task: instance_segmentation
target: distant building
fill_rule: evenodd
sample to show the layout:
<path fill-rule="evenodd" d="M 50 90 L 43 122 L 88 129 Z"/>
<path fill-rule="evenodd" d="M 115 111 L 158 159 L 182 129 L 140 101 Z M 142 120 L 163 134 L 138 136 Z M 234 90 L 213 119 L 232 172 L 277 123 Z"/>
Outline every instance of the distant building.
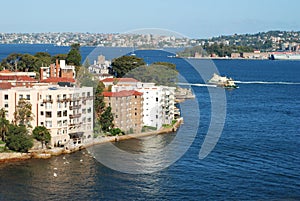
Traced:
<path fill-rule="evenodd" d="M 112 112 L 114 117 L 114 125 L 119 128 L 123 131 L 127 133 L 137 133 L 141 132 L 143 125 L 143 94 L 139 92 L 132 90 L 128 91 L 112 92 L 103 92 L 104 100 L 107 106 L 109 106 L 112 108 Z"/>
<path fill-rule="evenodd" d="M 60 62 L 59 63 L 57 59 L 55 64 L 50 64 L 50 66 L 46 67 L 40 67 L 40 81 L 42 81 L 48 78 L 54 78 L 52 77 L 61 78 L 75 79 L 76 76 L 75 71 L 75 66 L 70 65 L 66 65 L 66 64 L 65 60 L 60 60 Z"/>
<path fill-rule="evenodd" d="M 51 131 L 51 146 L 69 146 L 81 144 L 85 140 L 92 138 L 93 132 L 93 91 L 92 87 L 75 88 L 67 87 L 60 87 L 57 85 L 50 85 L 48 86 L 35 86 L 31 88 L 21 87 L 15 87 L 10 89 L 0 90 L 0 108 L 4 108 L 7 112 L 7 119 L 10 121 L 14 120 L 14 113 L 20 99 L 27 99 L 32 105 L 33 120 L 31 121 L 31 125 L 33 128 L 37 126 L 44 126 Z"/>
<path fill-rule="evenodd" d="M 105 61 L 105 56 L 101 55 L 99 56 L 98 57 L 98 61 L 94 61 L 94 64 L 88 67 L 89 72 L 94 74 L 99 78 L 97 79 L 102 80 L 106 78 L 113 78 L 113 75 L 109 74 L 109 67 L 111 66 L 111 62 L 106 60 Z"/>

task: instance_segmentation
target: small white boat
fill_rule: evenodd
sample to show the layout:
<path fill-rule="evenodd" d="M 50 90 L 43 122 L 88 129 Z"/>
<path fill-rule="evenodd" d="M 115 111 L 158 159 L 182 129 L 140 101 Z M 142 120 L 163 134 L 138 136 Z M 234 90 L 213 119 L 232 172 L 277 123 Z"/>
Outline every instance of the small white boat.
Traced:
<path fill-rule="evenodd" d="M 237 86 L 232 78 L 228 78 L 225 76 L 221 76 L 215 73 L 214 73 L 211 79 L 209 81 L 208 79 L 208 84 L 211 84 L 216 85 L 220 87 L 227 88 L 238 88 L 238 86 Z"/>

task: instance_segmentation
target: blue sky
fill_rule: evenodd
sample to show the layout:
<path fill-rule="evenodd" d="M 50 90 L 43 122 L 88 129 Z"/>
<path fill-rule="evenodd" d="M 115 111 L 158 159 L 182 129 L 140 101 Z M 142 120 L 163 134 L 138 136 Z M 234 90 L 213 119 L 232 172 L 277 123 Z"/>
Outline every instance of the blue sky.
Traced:
<path fill-rule="evenodd" d="M 136 29 L 149 28 L 158 28 L 171 30 L 193 38 L 204 38 L 222 35 L 228 35 L 236 33 L 254 33 L 271 30 L 289 30 L 300 31 L 300 14 L 299 10 L 300 4 L 299 0 L 219 0 L 208 1 L 198 0 L 154 0 L 150 1 L 140 0 L 55 0 L 48 1 L 40 0 L 2 0 L 0 6 L 0 32 L 82 32 L 105 33 L 121 33 Z"/>

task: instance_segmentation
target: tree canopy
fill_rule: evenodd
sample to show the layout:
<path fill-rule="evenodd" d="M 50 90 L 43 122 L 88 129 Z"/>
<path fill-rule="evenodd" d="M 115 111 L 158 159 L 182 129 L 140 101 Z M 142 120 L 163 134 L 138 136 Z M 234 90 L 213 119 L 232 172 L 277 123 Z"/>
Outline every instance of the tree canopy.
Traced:
<path fill-rule="evenodd" d="M 7 147 L 11 150 L 17 151 L 20 152 L 28 152 L 28 151 L 33 145 L 33 141 L 31 137 L 31 136 L 28 135 L 28 132 L 25 126 L 21 126 L 13 125 L 11 124 L 9 127 L 6 142 Z"/>
<path fill-rule="evenodd" d="M 68 54 L 67 53 L 67 57 L 66 59 L 68 64 L 77 66 L 81 66 L 81 62 L 82 58 L 80 52 L 80 44 L 76 43 L 71 45 L 71 48 Z"/>
<path fill-rule="evenodd" d="M 127 55 L 114 59 L 111 65 L 116 75 L 116 77 L 120 78 L 122 77 L 132 70 L 138 67 L 142 66 L 146 64 L 143 59 L 132 55 L 130 56 Z"/>
<path fill-rule="evenodd" d="M 152 82 L 156 84 L 157 85 L 171 86 L 175 87 L 178 80 L 178 73 L 174 68 L 174 64 L 161 62 L 164 65 L 158 65 L 161 63 L 152 64 L 148 66 L 142 66 L 138 68 L 136 68 L 128 73 L 127 73 L 125 77 L 129 77 L 134 78 L 142 82 Z M 176 70 L 176 65 L 175 68 Z"/>
<path fill-rule="evenodd" d="M 39 141 L 40 141 L 42 145 L 42 149 L 45 142 L 46 143 L 50 142 L 51 138 L 51 135 L 49 131 L 46 127 L 42 126 L 38 126 L 36 127 L 35 127 L 32 133 L 34 138 Z"/>

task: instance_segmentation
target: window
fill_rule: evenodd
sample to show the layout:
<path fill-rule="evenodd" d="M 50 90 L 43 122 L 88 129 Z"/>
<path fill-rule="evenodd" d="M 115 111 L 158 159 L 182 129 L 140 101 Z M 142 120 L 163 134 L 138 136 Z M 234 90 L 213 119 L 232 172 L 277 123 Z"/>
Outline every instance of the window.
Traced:
<path fill-rule="evenodd" d="M 45 123 L 46 125 L 45 126 L 49 128 L 53 127 L 52 126 L 52 121 L 46 121 Z"/>
<path fill-rule="evenodd" d="M 91 113 L 91 108 L 88 108 L 87 113 Z"/>
<path fill-rule="evenodd" d="M 87 96 L 90 97 L 90 92 L 87 92 Z"/>
<path fill-rule="evenodd" d="M 67 115 L 67 110 L 63 111 L 63 116 L 66 117 Z"/>
<path fill-rule="evenodd" d="M 52 112 L 46 112 L 46 118 L 52 118 Z"/>
<path fill-rule="evenodd" d="M 52 96 L 50 95 L 46 95 L 46 100 L 51 100 L 52 98 Z"/>
<path fill-rule="evenodd" d="M 23 99 L 23 95 L 21 93 L 19 96 L 19 99 Z"/>
<path fill-rule="evenodd" d="M 8 94 L 5 94 L 4 96 L 4 100 L 8 100 Z"/>
<path fill-rule="evenodd" d="M 91 118 L 89 118 L 88 117 L 87 122 L 91 122 Z"/>
<path fill-rule="evenodd" d="M 40 113 L 42 117 L 44 114 L 44 112 L 42 111 Z"/>
<path fill-rule="evenodd" d="M 9 106 L 8 103 L 5 103 L 4 106 L 6 108 L 10 107 Z"/>
<path fill-rule="evenodd" d="M 156 97 L 156 102 L 158 102 L 158 97 Z"/>
<path fill-rule="evenodd" d="M 62 112 L 60 111 L 57 112 L 57 117 L 62 117 Z"/>
<path fill-rule="evenodd" d="M 82 109 L 82 113 L 85 114 L 86 114 L 86 109 Z"/>
<path fill-rule="evenodd" d="M 48 102 L 46 104 L 46 109 L 52 109 L 52 104 Z"/>
<path fill-rule="evenodd" d="M 30 100 L 30 95 L 26 95 L 26 99 L 29 100 Z"/>

